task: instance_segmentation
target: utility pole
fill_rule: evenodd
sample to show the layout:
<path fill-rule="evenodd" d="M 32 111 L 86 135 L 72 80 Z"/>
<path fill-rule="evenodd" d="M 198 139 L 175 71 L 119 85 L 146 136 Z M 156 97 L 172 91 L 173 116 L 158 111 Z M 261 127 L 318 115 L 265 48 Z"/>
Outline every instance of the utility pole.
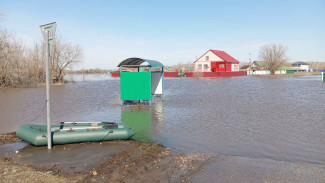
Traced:
<path fill-rule="evenodd" d="M 249 53 L 249 73 L 251 76 L 251 53 Z"/>
<path fill-rule="evenodd" d="M 47 133 L 48 145 L 48 149 L 51 149 L 52 147 L 52 137 L 50 119 L 50 69 L 49 58 L 51 55 L 53 48 L 54 36 L 56 28 L 56 22 L 52 22 L 54 23 L 51 23 L 43 25 L 40 26 L 43 35 L 44 41 L 44 42 L 46 45 L 45 59 L 46 65 L 46 92 L 47 112 Z"/>

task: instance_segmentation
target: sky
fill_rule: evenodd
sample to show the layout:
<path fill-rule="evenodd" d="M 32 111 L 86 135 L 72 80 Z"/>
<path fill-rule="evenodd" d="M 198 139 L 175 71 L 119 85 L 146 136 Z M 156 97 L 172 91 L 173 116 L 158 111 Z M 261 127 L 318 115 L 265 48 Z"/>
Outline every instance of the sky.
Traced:
<path fill-rule="evenodd" d="M 137 57 L 161 61 L 165 65 L 174 65 L 180 63 L 193 62 L 210 49 L 223 50 L 241 62 L 248 62 L 250 53 L 252 61 L 259 60 L 258 53 L 259 49 L 262 45 L 271 43 L 282 44 L 288 48 L 287 56 L 290 62 L 301 61 L 325 61 L 325 0 L 274 0 L 270 1 L 256 0 L 234 1 L 186 0 L 117 0 L 113 1 L 107 0 L 100 1 L 96 0 L 89 1 L 65 0 L 0 0 L 0 10 L 4 15 L 0 23 L 0 29 L 7 29 L 15 33 L 26 46 L 31 46 L 36 42 L 41 41 L 42 37 L 39 26 L 48 23 L 57 22 L 57 33 L 65 40 L 74 44 L 78 44 L 83 48 L 84 54 L 83 62 L 78 68 L 83 69 L 97 68 L 106 69 L 115 69 L 120 62 L 129 57 Z"/>

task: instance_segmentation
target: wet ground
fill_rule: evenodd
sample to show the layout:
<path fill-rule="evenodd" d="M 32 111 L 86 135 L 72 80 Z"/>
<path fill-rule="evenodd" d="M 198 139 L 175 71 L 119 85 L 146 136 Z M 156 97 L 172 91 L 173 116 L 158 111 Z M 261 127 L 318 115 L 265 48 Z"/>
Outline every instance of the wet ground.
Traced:
<path fill-rule="evenodd" d="M 55 148 L 49 151 L 46 147 L 38 147 L 28 146 L 18 151 L 23 142 L 19 142 L 12 144 L 4 144 L 0 145 L 0 182 L 92 182 L 193 182 L 197 183 L 208 182 L 242 182 L 246 183 L 269 182 L 310 182 L 321 183 L 325 181 L 325 166 L 321 165 L 294 163 L 266 159 L 250 158 L 212 154 L 201 153 L 191 154 L 176 154 L 170 149 L 157 144 L 144 143 L 133 141 L 114 141 L 112 142 L 105 142 L 74 144 L 55 146 Z M 5 151 L 10 153 L 3 154 Z"/>
<path fill-rule="evenodd" d="M 52 150 L 47 150 L 47 147 L 35 147 L 28 145 L 25 148 L 18 150 L 20 142 L 13 144 L 4 144 L 0 145 L 0 179 L 5 182 L 96 182 L 187 182 L 205 166 L 210 162 L 211 157 L 207 155 L 195 155 L 173 154 L 171 150 L 160 145 L 133 141 L 112 141 L 110 142 L 86 143 L 55 146 Z"/>
<path fill-rule="evenodd" d="M 20 150 L 14 158 L 14 162 L 25 163 L 37 167 L 39 166 L 49 168 L 55 167 L 59 170 L 64 173 L 69 173 L 82 172 L 91 170 L 94 166 L 103 162 L 109 157 L 115 154 L 134 148 L 134 146 L 132 143 L 122 142 L 103 142 L 99 143 L 82 144 L 74 145 L 61 145 L 55 146 L 52 150 L 48 150 L 47 147 L 36 147 L 38 148 L 31 147 Z"/>

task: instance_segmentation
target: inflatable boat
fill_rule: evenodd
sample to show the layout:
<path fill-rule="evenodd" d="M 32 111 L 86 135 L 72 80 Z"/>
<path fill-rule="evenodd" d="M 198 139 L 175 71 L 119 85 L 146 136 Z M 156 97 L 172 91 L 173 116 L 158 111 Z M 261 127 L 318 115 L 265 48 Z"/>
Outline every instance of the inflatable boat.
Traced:
<path fill-rule="evenodd" d="M 94 142 L 114 140 L 125 140 L 131 138 L 134 134 L 130 127 L 122 123 L 108 122 L 61 122 L 60 125 L 51 125 L 52 143 L 53 145 L 74 143 L 89 142 Z M 43 146 L 47 145 L 47 125 L 24 124 L 16 131 L 16 135 L 23 140 L 28 142 L 36 146 Z"/>

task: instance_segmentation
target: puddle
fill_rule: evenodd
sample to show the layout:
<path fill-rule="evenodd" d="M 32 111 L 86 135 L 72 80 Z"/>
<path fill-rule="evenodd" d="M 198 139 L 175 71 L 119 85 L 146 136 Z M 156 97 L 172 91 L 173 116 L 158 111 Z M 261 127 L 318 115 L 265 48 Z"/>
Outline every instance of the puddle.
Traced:
<path fill-rule="evenodd" d="M 14 158 L 14 162 L 19 163 L 30 164 L 37 167 L 44 168 L 55 168 L 65 173 L 72 173 L 86 171 L 90 170 L 97 164 L 108 159 L 114 154 L 130 149 L 134 147 L 134 145 L 126 142 L 102 142 L 100 143 L 87 143 L 81 144 L 59 145 L 55 146 L 52 150 L 48 150 L 47 146 L 39 147 L 32 146 L 28 146 L 21 150 L 19 152 Z"/>
<path fill-rule="evenodd" d="M 8 144 L 4 144 L 0 145 L 0 157 L 12 157 L 16 155 L 16 151 L 20 151 L 18 150 L 22 149 L 28 145 L 28 143 L 24 142 L 15 142 L 17 143 Z"/>

